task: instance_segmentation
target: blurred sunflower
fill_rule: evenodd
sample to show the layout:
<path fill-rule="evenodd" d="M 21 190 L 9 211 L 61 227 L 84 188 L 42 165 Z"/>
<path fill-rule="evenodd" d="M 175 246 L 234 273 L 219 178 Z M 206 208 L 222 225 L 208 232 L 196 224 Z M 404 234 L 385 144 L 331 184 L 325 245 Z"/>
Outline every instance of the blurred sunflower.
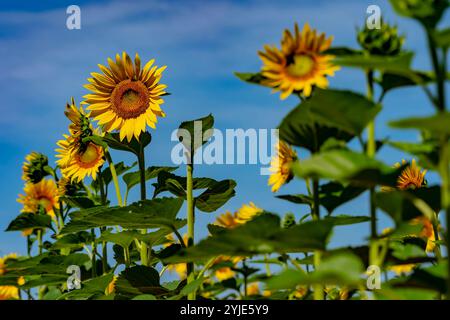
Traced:
<path fill-rule="evenodd" d="M 403 264 L 399 265 L 394 265 L 387 268 L 392 271 L 396 274 L 400 276 L 401 275 L 407 274 L 411 272 L 416 266 L 416 264 Z"/>
<path fill-rule="evenodd" d="M 114 275 L 112 280 L 108 285 L 105 290 L 105 295 L 110 295 L 114 293 L 115 293 L 115 286 L 118 279 L 118 276 L 116 275 Z"/>
<path fill-rule="evenodd" d="M 224 266 L 216 269 L 215 268 L 214 274 L 216 278 L 220 281 L 223 281 L 231 278 L 234 277 L 235 273 L 230 266 Z M 234 265 L 235 265 L 240 261 L 243 259 L 239 257 L 237 257 L 218 256 L 215 260 L 213 264 L 213 265 L 217 265 L 223 263 L 229 262 Z"/>
<path fill-rule="evenodd" d="M 6 285 L 8 286 L 0 286 L 0 300 L 4 300 L 17 299 L 19 298 L 19 291 L 18 287 L 10 285 Z M 14 254 L 9 254 L 3 257 L 0 257 L 0 276 L 4 275 L 7 271 L 6 266 L 8 260 L 13 259 L 17 259 L 17 255 L 13 253 Z M 20 277 L 19 279 L 19 285 L 21 282 Z"/>
<path fill-rule="evenodd" d="M 170 272 L 175 272 L 180 278 L 181 279 L 185 279 L 187 276 L 187 267 L 186 263 L 180 263 L 176 264 L 171 264 L 167 265 L 167 270 Z M 171 234 L 166 237 L 170 242 L 164 244 L 164 247 L 168 247 L 173 244 L 177 242 L 173 234 Z M 188 239 L 188 238 L 187 234 L 183 234 L 183 241 L 185 245 L 187 245 Z"/>
<path fill-rule="evenodd" d="M 421 216 L 411 220 L 411 224 L 415 225 L 420 224 L 418 225 L 423 225 L 423 227 L 420 234 L 419 233 L 419 237 L 425 240 L 427 244 L 426 247 L 426 252 L 433 252 L 433 251 L 435 247 L 435 235 L 433 225 L 431 221 L 427 218 L 423 216 Z"/>
<path fill-rule="evenodd" d="M 165 115 L 160 106 L 165 101 L 160 97 L 167 93 L 163 90 L 168 86 L 159 83 L 166 66 L 159 68 L 152 66 L 155 60 L 151 60 L 141 67 L 141 61 L 137 53 L 135 57 L 134 64 L 127 53 L 123 52 L 121 56 L 117 53 L 115 61 L 108 57 L 109 68 L 102 65 L 98 65 L 102 73 L 91 73 L 92 78 L 87 79 L 90 83 L 84 86 L 93 93 L 85 95 L 84 103 L 89 104 L 88 110 L 91 110 L 91 117 L 95 119 L 105 132 L 110 132 L 116 130 L 120 130 L 120 139 L 122 140 L 126 137 L 129 142 L 133 136 L 138 139 L 141 132 L 145 131 L 146 125 L 154 129 L 157 122 L 157 116 L 164 117 Z"/>
<path fill-rule="evenodd" d="M 23 164 L 22 169 L 22 179 L 27 182 L 37 183 L 43 179 L 43 178 L 49 174 L 46 170 L 46 168 L 48 165 L 48 158 L 44 155 L 40 153 L 36 152 L 32 152 L 27 155 Z"/>
<path fill-rule="evenodd" d="M 20 194 L 17 201 L 23 204 L 23 208 L 21 212 L 33 213 L 37 213 L 40 207 L 44 210 L 47 214 L 54 218 L 55 216 L 54 209 L 59 209 L 59 197 L 57 188 L 56 183 L 52 180 L 48 179 L 44 179 L 39 182 L 35 184 L 29 182 L 25 184 L 24 191 L 24 195 Z"/>
<path fill-rule="evenodd" d="M 410 165 L 403 170 L 397 181 L 397 188 L 401 190 L 414 189 L 420 188 L 426 185 L 425 175 L 427 170 L 422 171 L 420 167 L 416 164 L 416 160 L 413 159 Z M 394 167 L 399 168 L 402 166 L 407 164 L 406 160 L 402 160 L 402 163 L 396 163 Z"/>
<path fill-rule="evenodd" d="M 233 228 L 240 225 L 245 223 L 253 219 L 253 218 L 264 210 L 258 207 L 251 201 L 248 205 L 244 204 L 239 210 L 232 214 L 232 213 L 228 211 L 221 215 L 216 219 L 215 224 L 225 228 Z"/>
<path fill-rule="evenodd" d="M 285 99 L 294 92 L 302 92 L 305 97 L 310 96 L 314 86 L 321 88 L 328 88 L 328 83 L 327 76 L 334 76 L 335 71 L 339 70 L 339 66 L 334 66 L 331 62 L 334 56 L 323 53 L 331 47 L 332 37 L 326 38 L 325 33 L 319 34 L 307 24 L 305 24 L 301 33 L 297 24 L 295 24 L 294 35 L 288 30 L 285 30 L 281 42 L 281 50 L 274 46 L 265 45 L 265 51 L 259 51 L 258 53 L 263 62 L 262 75 L 267 79 L 261 83 L 274 88 L 274 91 L 281 91 L 281 99 Z"/>
<path fill-rule="evenodd" d="M 260 293 L 259 283 L 257 282 L 256 282 L 249 284 L 247 287 L 247 295 L 250 296 L 259 295 Z"/>
<path fill-rule="evenodd" d="M 289 145 L 282 141 L 277 144 L 277 154 L 272 158 L 270 170 L 271 174 L 268 181 L 268 185 L 272 185 L 272 192 L 277 192 L 281 186 L 289 182 L 293 177 L 292 173 L 291 168 L 292 163 L 296 161 L 298 157 L 296 152 Z"/>

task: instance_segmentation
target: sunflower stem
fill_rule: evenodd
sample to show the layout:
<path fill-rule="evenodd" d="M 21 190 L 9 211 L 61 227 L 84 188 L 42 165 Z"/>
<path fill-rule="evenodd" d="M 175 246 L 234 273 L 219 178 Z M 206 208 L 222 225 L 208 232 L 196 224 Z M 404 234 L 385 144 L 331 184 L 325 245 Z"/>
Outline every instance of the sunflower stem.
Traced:
<path fill-rule="evenodd" d="M 320 220 L 320 210 L 319 187 L 319 179 L 315 178 L 313 180 L 313 208 L 312 217 L 314 221 Z M 313 291 L 314 300 L 324 300 L 324 295 L 323 286 L 319 284 L 313 285 L 314 293 Z M 316 271 L 320 264 L 321 258 L 322 253 L 317 249 L 314 254 L 314 267 Z"/>
<path fill-rule="evenodd" d="M 191 160 L 187 165 L 187 185 L 186 189 L 187 197 L 187 213 L 188 235 L 188 241 L 187 246 L 189 247 L 194 244 L 194 234 L 195 214 L 194 210 L 193 187 L 193 164 Z M 187 283 L 189 284 L 195 280 L 194 269 L 195 267 L 193 262 L 187 264 Z M 188 295 L 188 300 L 196 300 L 196 294 L 197 293 L 193 292 Z"/>
<path fill-rule="evenodd" d="M 147 200 L 146 199 L 146 175 L 145 170 L 146 172 L 145 163 L 145 157 L 144 148 L 142 144 L 142 142 L 140 142 L 140 150 L 138 158 L 139 169 L 140 173 L 140 181 L 141 201 Z M 149 252 L 147 244 L 143 241 L 141 241 L 140 255 L 141 263 L 144 267 L 149 265 L 149 261 L 148 252 Z M 146 235 L 147 231 L 147 230 L 142 228 L 141 233 Z"/>

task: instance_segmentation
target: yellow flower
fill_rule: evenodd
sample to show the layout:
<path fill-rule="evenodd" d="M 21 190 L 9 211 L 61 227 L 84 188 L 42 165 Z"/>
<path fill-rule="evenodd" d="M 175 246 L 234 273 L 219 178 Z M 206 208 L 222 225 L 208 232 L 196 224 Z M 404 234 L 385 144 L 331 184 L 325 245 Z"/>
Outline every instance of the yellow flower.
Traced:
<path fill-rule="evenodd" d="M 259 287 L 259 283 L 255 282 L 247 286 L 247 295 L 250 296 L 255 295 L 259 295 L 260 292 Z"/>
<path fill-rule="evenodd" d="M 118 276 L 116 275 L 114 275 L 112 281 L 110 282 L 105 290 L 105 295 L 111 295 L 111 294 L 115 293 L 115 285 L 118 279 Z"/>
<path fill-rule="evenodd" d="M 277 144 L 277 154 L 272 158 L 270 170 L 271 174 L 268 181 L 268 185 L 272 185 L 272 192 L 277 192 L 281 186 L 287 183 L 292 179 L 293 175 L 291 169 L 292 163 L 296 161 L 298 157 L 296 152 L 289 145 L 282 141 Z"/>
<path fill-rule="evenodd" d="M 121 57 L 118 53 L 115 60 L 108 58 L 109 68 L 102 65 L 98 65 L 102 73 L 91 73 L 92 78 L 87 79 L 90 83 L 84 87 L 93 92 L 84 96 L 85 103 L 89 104 L 90 116 L 95 119 L 105 132 L 120 131 L 120 139 L 122 140 L 126 137 L 129 142 L 134 137 L 138 138 L 141 132 L 145 131 L 147 125 L 154 129 L 157 122 L 157 116 L 164 117 L 165 115 L 160 106 L 165 101 L 160 97 L 167 93 L 163 90 L 168 86 L 159 83 L 166 66 L 159 68 L 153 66 L 154 60 L 149 61 L 145 66 L 141 67 L 140 57 L 136 54 L 134 64 L 127 53 L 123 52 Z"/>
<path fill-rule="evenodd" d="M 252 202 L 248 203 L 250 204 L 245 204 L 236 212 L 232 214 L 228 211 L 221 215 L 217 218 L 215 224 L 221 226 L 225 228 L 233 228 L 237 226 L 245 223 L 251 220 L 257 215 L 264 211 L 258 207 Z"/>
<path fill-rule="evenodd" d="M 423 229 L 419 235 L 419 237 L 424 239 L 427 243 L 426 248 L 426 252 L 433 252 L 433 251 L 435 247 L 435 235 L 433 225 L 431 221 L 427 218 L 423 216 L 419 217 L 418 217 L 411 220 L 411 224 L 421 224 L 423 225 Z"/>
<path fill-rule="evenodd" d="M 295 24 L 294 35 L 289 30 L 285 29 L 281 43 L 281 49 L 274 46 L 265 45 L 265 51 L 259 51 L 258 53 L 263 62 L 262 75 L 268 79 L 261 83 L 274 88 L 274 91 L 281 91 L 281 99 L 285 99 L 294 92 L 302 92 L 305 97 L 310 96 L 314 86 L 322 88 L 328 88 L 328 83 L 327 76 L 334 76 L 335 71 L 339 70 L 339 66 L 334 66 L 331 62 L 334 56 L 322 53 L 331 47 L 332 37 L 326 38 L 324 33 L 319 34 L 306 23 L 301 33 L 297 24 Z"/>
<path fill-rule="evenodd" d="M 251 201 L 248 205 L 244 204 L 237 212 L 237 216 L 236 220 L 237 222 L 242 224 L 247 222 L 247 221 L 251 220 L 257 215 L 263 211 L 262 209 L 258 207 L 252 202 Z"/>
<path fill-rule="evenodd" d="M 4 300 L 19 299 L 19 290 L 16 286 L 12 286 L 8 285 L 9 286 L 0 286 L 0 300 Z"/>
<path fill-rule="evenodd" d="M 231 278 L 234 277 L 235 273 L 231 268 L 232 267 L 225 266 L 215 270 L 214 273 L 215 277 L 220 281 L 226 280 Z M 238 257 L 236 257 L 220 256 L 215 259 L 214 264 L 215 265 L 226 262 L 230 262 L 234 265 L 243 259 L 242 258 Z"/>
<path fill-rule="evenodd" d="M 40 153 L 36 152 L 32 152 L 27 155 L 23 164 L 22 169 L 22 179 L 27 182 L 38 183 L 45 176 L 49 174 L 44 169 L 48 164 L 48 158 L 44 155 Z"/>
<path fill-rule="evenodd" d="M 97 145 L 93 142 L 89 142 L 83 145 L 78 146 L 73 137 L 71 136 L 64 135 L 65 139 L 57 142 L 57 144 L 60 148 L 55 150 L 59 153 L 55 156 L 58 158 L 57 163 L 61 168 L 63 176 L 70 177 L 71 181 L 76 181 L 81 182 L 86 176 L 90 176 L 95 180 L 100 167 L 105 163 L 103 147 Z"/>
<path fill-rule="evenodd" d="M 417 265 L 413 264 L 405 264 L 401 265 L 396 265 L 388 267 L 389 269 L 398 275 L 406 274 L 411 272 L 414 268 Z"/>
<path fill-rule="evenodd" d="M 33 213 L 37 213 L 40 207 L 44 209 L 47 214 L 55 218 L 54 209 L 59 209 L 59 199 L 58 192 L 56 184 L 53 180 L 48 179 L 44 179 L 35 184 L 31 183 L 26 183 L 24 190 L 25 195 L 20 194 L 19 197 L 18 202 L 23 204 L 23 208 L 21 212 Z"/>
<path fill-rule="evenodd" d="M 424 178 L 427 171 L 425 170 L 422 171 L 420 167 L 416 163 L 415 159 L 413 159 L 410 165 L 403 170 L 397 181 L 397 188 L 401 190 L 414 189 L 421 188 L 426 184 L 426 180 Z M 398 163 L 395 164 L 395 167 L 399 168 L 407 163 L 405 160 L 402 160 L 402 164 Z"/>
<path fill-rule="evenodd" d="M 180 278 L 181 279 L 185 279 L 187 276 L 187 267 L 186 263 L 180 263 L 176 264 L 171 264 L 167 265 L 167 270 L 170 272 L 175 272 Z M 173 234 L 169 234 L 166 238 L 171 241 L 171 242 L 164 244 L 164 247 L 167 247 L 176 242 Z M 186 246 L 188 242 L 188 237 L 186 233 L 183 236 L 183 241 Z"/>
<path fill-rule="evenodd" d="M 0 286 L 0 300 L 4 300 L 17 299 L 19 298 L 19 289 L 15 286 L 8 285 L 6 286 Z M 13 253 L 14 254 L 9 254 L 1 258 L 0 259 L 0 276 L 1 276 L 7 273 L 6 264 L 7 260 L 12 259 L 17 259 L 17 255 Z M 18 284 L 21 285 L 21 281 L 19 277 L 18 282 Z"/>

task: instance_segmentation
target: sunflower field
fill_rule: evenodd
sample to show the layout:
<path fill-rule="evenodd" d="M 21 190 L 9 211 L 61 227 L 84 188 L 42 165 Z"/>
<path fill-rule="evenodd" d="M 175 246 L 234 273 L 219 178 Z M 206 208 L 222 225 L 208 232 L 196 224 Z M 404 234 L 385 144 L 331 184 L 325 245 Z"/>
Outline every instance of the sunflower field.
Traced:
<path fill-rule="evenodd" d="M 255 184 L 255 188 L 271 188 L 275 201 L 287 201 L 307 210 L 308 214 L 270 212 L 258 206 L 257 198 L 232 212 L 220 210 L 236 193 L 237 182 L 231 179 L 218 180 L 196 175 L 194 155 L 211 141 L 214 124 L 214 107 L 209 115 L 180 123 L 177 132 L 184 149 L 185 165 L 147 165 L 145 156 L 158 150 L 152 149 L 152 135 L 157 135 L 158 122 L 166 118 L 164 101 L 177 94 L 165 85 L 166 66 L 123 52 L 99 62 L 98 69 L 87 75 L 86 95 L 79 99 L 69 97 L 64 113 L 68 128 L 55 145 L 56 163 L 48 160 L 54 156 L 30 151 L 22 166 L 23 191 L 17 198 L 23 209 L 6 227 L 6 232 L 20 232 L 28 253 L 20 256 L 13 253 L 0 257 L 0 300 L 249 300 L 262 299 L 285 300 L 433 300 L 450 299 L 450 283 L 448 258 L 450 219 L 450 119 L 447 92 L 450 75 L 447 61 L 450 44 L 450 29 L 437 27 L 450 5 L 448 0 L 390 0 L 395 13 L 421 26 L 426 40 L 432 70 L 416 70 L 412 67 L 414 52 L 404 49 L 406 38 L 397 27 L 383 20 L 379 28 L 360 27 L 354 34 L 360 47 L 333 47 L 333 37 L 320 32 L 310 24 L 288 22 L 278 45 L 261 45 L 259 55 L 261 69 L 251 73 L 234 72 L 240 80 L 278 94 L 283 105 L 288 97 L 298 99 L 297 106 L 284 106 L 288 112 L 279 121 L 279 141 L 271 163 L 267 186 Z M 375 128 L 380 125 L 377 115 L 385 107 L 383 99 L 393 91 L 411 86 L 426 95 L 436 113 L 422 117 L 406 117 L 387 123 L 391 128 L 413 130 L 421 138 L 414 143 L 377 137 Z M 340 226 L 358 225 L 366 232 L 365 245 L 329 248 L 331 236 Z M 346 68 L 353 68 L 365 76 L 367 92 L 333 89 L 333 76 Z M 335 209 L 360 197 L 367 199 L 369 212 L 349 212 L 345 215 L 335 213 Z M 395 164 L 384 162 L 376 153 L 385 146 L 396 148 L 406 155 Z M 209 212 L 208 237 L 200 238 L 196 217 Z M 287 183 L 305 186 L 306 194 L 278 194 Z M 381 215 L 388 217 L 394 227 L 382 230 L 377 224 Z M 139 189 L 140 201 L 129 201 L 129 192 Z M 438 183 L 427 183 L 429 173 L 436 174 Z M 135 161 L 113 161 L 126 154 Z"/>

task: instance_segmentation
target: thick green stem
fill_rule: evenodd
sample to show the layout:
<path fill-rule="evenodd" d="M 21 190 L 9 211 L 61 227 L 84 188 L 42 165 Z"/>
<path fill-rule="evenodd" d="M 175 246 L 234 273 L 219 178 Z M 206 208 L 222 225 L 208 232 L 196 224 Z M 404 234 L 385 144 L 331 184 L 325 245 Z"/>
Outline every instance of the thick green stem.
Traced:
<path fill-rule="evenodd" d="M 145 158 L 145 154 L 142 145 L 139 153 L 138 160 L 140 175 L 140 183 L 141 201 L 147 200 L 146 199 L 146 177 Z M 140 252 L 141 264 L 145 266 L 149 266 L 149 259 L 148 254 L 149 250 L 147 244 L 143 241 L 142 240 L 141 245 Z M 146 235 L 147 231 L 147 230 L 142 228 L 141 233 Z"/>
<path fill-rule="evenodd" d="M 194 245 L 194 235 L 195 213 L 194 209 L 193 186 L 193 166 L 192 161 L 187 165 L 187 184 L 186 188 L 187 198 L 187 214 L 188 236 L 188 244 L 187 242 L 188 247 Z M 195 280 L 194 267 L 195 269 L 194 263 L 187 263 L 187 283 L 189 284 Z M 188 295 L 188 300 L 195 300 L 196 296 L 195 292 Z"/>
<path fill-rule="evenodd" d="M 42 229 L 38 229 L 37 231 L 38 247 L 38 253 L 39 255 L 42 254 L 43 250 L 43 231 Z"/>
<path fill-rule="evenodd" d="M 313 202 L 314 202 L 313 206 L 313 210 L 312 214 L 313 220 L 317 221 L 320 220 L 320 210 L 319 187 L 319 180 L 315 178 L 314 180 L 313 178 Z M 317 284 L 313 286 L 314 291 L 313 296 L 314 296 L 314 300 L 324 300 L 324 293 L 323 286 L 319 284 Z M 317 250 L 316 250 L 314 254 L 314 266 L 317 271 L 317 269 L 321 260 L 321 255 L 322 255 L 321 251 Z"/>
<path fill-rule="evenodd" d="M 448 141 L 448 137 L 444 136 L 442 139 L 441 145 L 440 164 L 439 168 L 442 181 L 441 192 L 441 197 L 442 207 L 446 215 L 446 228 L 448 233 L 450 229 L 450 184 L 449 163 L 450 159 Z M 450 263 L 448 263 L 448 267 L 447 272 L 448 272 L 447 281 L 447 299 L 450 299 Z M 447 260 L 449 256 L 450 241 L 450 237 L 447 236 Z"/>
<path fill-rule="evenodd" d="M 92 276 L 93 278 L 97 276 L 96 271 L 96 259 L 97 249 L 96 245 L 95 240 L 91 243 L 92 249 L 91 263 L 92 265 Z M 91 229 L 91 234 L 93 238 L 94 239 L 95 239 L 95 230 L 93 229 Z"/>

